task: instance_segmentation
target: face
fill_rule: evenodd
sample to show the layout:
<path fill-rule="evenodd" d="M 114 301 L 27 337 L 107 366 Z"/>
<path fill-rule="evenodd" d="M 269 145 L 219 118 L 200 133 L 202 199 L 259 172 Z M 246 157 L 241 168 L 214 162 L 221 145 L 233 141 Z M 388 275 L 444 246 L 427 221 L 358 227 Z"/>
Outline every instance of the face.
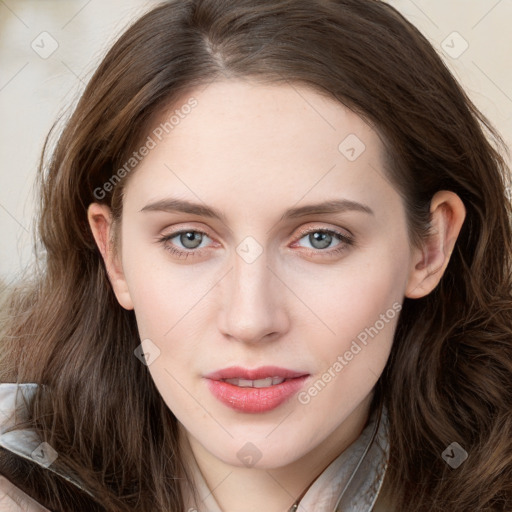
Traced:
<path fill-rule="evenodd" d="M 119 258 L 121 277 L 113 284 L 121 305 L 134 309 L 143 346 L 150 359 L 148 368 L 157 388 L 191 440 L 225 463 L 241 466 L 243 450 L 255 450 L 256 466 L 271 468 L 289 464 L 335 438 L 353 413 L 368 402 L 389 355 L 400 308 L 414 271 L 413 253 L 409 243 L 404 207 L 397 191 L 384 176 L 382 144 L 376 132 L 341 104 L 304 87 L 225 80 L 193 93 L 196 103 L 167 133 L 161 130 L 149 134 L 155 143 L 130 177 L 125 189 Z"/>

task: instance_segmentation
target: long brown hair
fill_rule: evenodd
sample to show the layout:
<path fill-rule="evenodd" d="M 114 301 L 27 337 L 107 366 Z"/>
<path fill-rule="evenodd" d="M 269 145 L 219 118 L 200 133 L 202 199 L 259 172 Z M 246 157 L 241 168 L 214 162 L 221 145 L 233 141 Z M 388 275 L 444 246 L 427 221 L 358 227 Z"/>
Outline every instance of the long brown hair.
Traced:
<path fill-rule="evenodd" d="M 437 190 L 454 190 L 466 204 L 466 218 L 446 272 L 437 288 L 425 298 L 404 301 L 390 358 L 377 386 L 373 407 L 385 404 L 389 413 L 391 457 L 386 482 L 394 510 L 412 512 L 512 511 L 512 209 L 505 190 L 510 179 L 503 155 L 507 148 L 495 129 L 470 100 L 425 37 L 391 6 L 378 0 L 183 0 L 166 2 L 147 13 L 123 34 L 100 64 L 48 157 L 48 139 L 39 172 L 41 199 L 38 232 L 40 270 L 12 290 L 3 307 L 1 379 L 42 384 L 30 407 L 31 425 L 60 454 L 54 465 L 76 475 L 97 498 L 88 502 L 50 472 L 32 468 L 27 478 L 27 463 L 1 452 L 0 471 L 53 510 L 178 511 L 184 507 L 178 478 L 185 474 L 178 447 L 177 420 L 158 394 L 146 368 L 132 354 L 140 342 L 133 312 L 118 305 L 86 218 L 87 205 L 96 201 L 111 206 L 117 219 L 122 215 L 122 193 L 128 174 L 106 192 L 104 188 L 148 134 L 155 117 L 199 86 L 220 78 L 245 78 L 267 83 L 303 84 L 344 104 L 373 125 L 386 145 L 386 174 L 404 199 L 412 242 L 420 244 L 428 234 L 430 200 Z M 454 441 L 470 454 L 458 469 L 453 470 L 440 455 Z"/>

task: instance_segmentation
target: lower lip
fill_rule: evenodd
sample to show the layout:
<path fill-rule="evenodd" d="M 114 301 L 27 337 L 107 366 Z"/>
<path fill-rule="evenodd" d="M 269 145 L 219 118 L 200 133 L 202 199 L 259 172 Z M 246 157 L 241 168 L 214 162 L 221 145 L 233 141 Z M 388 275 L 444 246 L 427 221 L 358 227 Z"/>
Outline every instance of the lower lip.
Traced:
<path fill-rule="evenodd" d="M 259 413 L 273 410 L 282 404 L 299 391 L 308 376 L 297 377 L 273 386 L 263 388 L 241 387 L 222 381 L 207 379 L 209 388 L 213 395 L 220 401 L 229 407 L 238 411 L 249 413 Z"/>

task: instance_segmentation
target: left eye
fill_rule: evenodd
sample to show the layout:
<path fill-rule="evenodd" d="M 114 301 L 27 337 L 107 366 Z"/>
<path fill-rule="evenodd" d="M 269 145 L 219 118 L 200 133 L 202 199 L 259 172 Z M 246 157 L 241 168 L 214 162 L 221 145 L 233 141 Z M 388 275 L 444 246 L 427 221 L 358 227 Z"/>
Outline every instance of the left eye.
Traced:
<path fill-rule="evenodd" d="M 306 238 L 311 245 L 313 249 L 322 250 L 328 248 L 334 240 L 338 239 L 338 244 L 333 247 L 335 247 L 340 244 L 344 242 L 349 243 L 350 239 L 346 236 L 331 230 L 326 230 L 316 229 L 303 233 L 303 236 L 299 240 Z"/>

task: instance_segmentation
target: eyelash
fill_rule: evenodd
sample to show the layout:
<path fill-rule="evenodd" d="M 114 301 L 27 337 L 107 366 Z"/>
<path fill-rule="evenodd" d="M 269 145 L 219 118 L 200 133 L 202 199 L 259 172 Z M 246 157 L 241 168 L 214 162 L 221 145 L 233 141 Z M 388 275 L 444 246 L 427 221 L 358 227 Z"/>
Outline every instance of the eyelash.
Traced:
<path fill-rule="evenodd" d="M 354 245 L 354 241 L 351 237 L 336 230 L 328 229 L 313 228 L 300 231 L 298 241 L 300 240 L 309 234 L 318 232 L 333 235 L 339 239 L 341 243 L 337 245 L 334 249 L 328 250 L 302 248 L 308 251 L 308 255 L 317 256 L 319 254 L 323 254 L 329 257 L 333 257 L 345 251 L 349 247 Z M 206 232 L 195 229 L 184 229 L 158 238 L 158 242 L 162 244 L 167 251 L 179 258 L 197 255 L 203 249 L 198 249 L 182 250 L 167 244 L 170 240 L 182 234 L 192 232 L 208 236 L 210 238 Z"/>

